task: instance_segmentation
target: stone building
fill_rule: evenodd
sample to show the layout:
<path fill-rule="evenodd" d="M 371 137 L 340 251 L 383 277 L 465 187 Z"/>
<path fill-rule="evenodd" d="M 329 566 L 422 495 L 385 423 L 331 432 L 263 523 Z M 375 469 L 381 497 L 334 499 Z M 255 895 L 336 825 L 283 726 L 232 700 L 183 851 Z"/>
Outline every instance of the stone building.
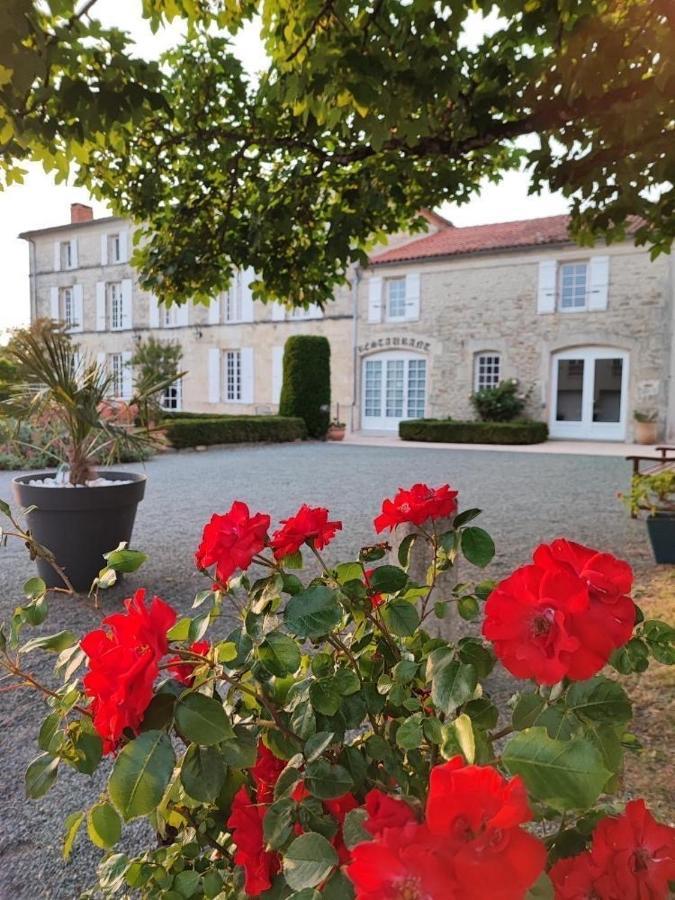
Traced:
<path fill-rule="evenodd" d="M 353 270 L 350 286 L 340 290 L 324 313 L 317 309 L 288 312 L 282 305 L 254 302 L 249 288 L 251 272 L 240 272 L 231 288 L 207 306 L 165 309 L 140 288 L 129 258 L 131 231 L 128 221 L 114 217 L 93 220 L 90 208 L 74 203 L 69 224 L 23 234 L 31 249 L 31 315 L 65 319 L 81 349 L 110 366 L 119 396 L 131 396 L 134 375 L 128 364 L 136 342 L 148 334 L 181 342 L 186 376 L 164 398 L 168 408 L 229 413 L 275 411 L 278 403 L 284 342 L 292 333 L 324 334 L 331 343 L 333 404 L 353 430 L 395 431 L 400 420 L 422 416 L 472 418 L 469 396 L 475 390 L 514 376 L 529 392 L 529 415 L 549 422 L 552 437 L 605 440 L 630 440 L 634 410 L 657 413 L 664 435 L 675 437 L 675 264 L 665 254 L 650 262 L 648 251 L 627 241 L 603 248 L 581 248 L 568 241 L 564 216 L 457 229 L 436 214 L 425 213 L 429 225 L 425 236 L 397 235 L 371 257 L 369 268 Z"/>

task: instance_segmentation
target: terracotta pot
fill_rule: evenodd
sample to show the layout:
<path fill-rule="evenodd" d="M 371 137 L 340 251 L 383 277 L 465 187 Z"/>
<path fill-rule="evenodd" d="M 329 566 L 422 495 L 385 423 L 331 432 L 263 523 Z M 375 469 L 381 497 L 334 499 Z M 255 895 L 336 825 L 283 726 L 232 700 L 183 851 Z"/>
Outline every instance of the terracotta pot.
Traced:
<path fill-rule="evenodd" d="M 334 425 L 330 425 L 328 430 L 327 435 L 328 440 L 337 441 L 341 441 L 344 439 L 346 431 L 346 426 L 339 427 Z"/>
<path fill-rule="evenodd" d="M 636 421 L 634 424 L 634 433 L 636 442 L 643 445 L 655 444 L 658 440 L 658 422 L 642 422 Z"/>

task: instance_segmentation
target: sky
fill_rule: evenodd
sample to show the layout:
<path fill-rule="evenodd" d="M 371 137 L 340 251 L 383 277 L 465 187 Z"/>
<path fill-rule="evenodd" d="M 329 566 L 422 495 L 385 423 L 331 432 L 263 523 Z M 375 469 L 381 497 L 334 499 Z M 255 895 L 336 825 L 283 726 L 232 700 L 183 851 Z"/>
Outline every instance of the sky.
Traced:
<path fill-rule="evenodd" d="M 0 337 L 4 330 L 28 323 L 29 316 L 28 244 L 17 237 L 19 232 L 68 223 L 70 203 L 80 202 L 92 205 L 96 217 L 110 214 L 105 205 L 91 200 L 85 190 L 68 185 L 56 185 L 52 177 L 36 165 L 29 164 L 24 184 L 13 186 L 0 193 L 0 264 L 3 275 L 3 289 L 0 293 Z M 474 201 L 460 207 L 445 205 L 438 210 L 457 226 L 465 226 L 559 214 L 567 211 L 568 205 L 562 196 L 547 192 L 534 196 L 528 195 L 529 178 L 525 172 L 507 173 L 499 184 L 486 183 Z M 154 57 L 174 43 L 179 33 L 177 28 L 163 29 L 154 36 L 141 16 L 139 0 L 98 0 L 95 8 L 97 17 L 107 25 L 115 25 L 131 33 L 142 56 Z M 265 55 L 255 25 L 249 25 L 234 39 L 235 51 L 251 74 L 266 67 Z M 476 20 L 467 35 L 467 43 L 480 36 L 490 26 Z"/>

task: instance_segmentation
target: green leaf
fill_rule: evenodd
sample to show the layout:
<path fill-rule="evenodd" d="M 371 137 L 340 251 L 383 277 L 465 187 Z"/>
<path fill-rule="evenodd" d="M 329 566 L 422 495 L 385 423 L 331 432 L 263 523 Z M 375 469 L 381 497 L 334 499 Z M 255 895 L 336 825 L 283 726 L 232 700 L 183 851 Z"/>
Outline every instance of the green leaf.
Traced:
<path fill-rule="evenodd" d="M 64 825 L 65 832 L 62 851 L 63 859 L 68 861 L 72 852 L 74 843 L 80 828 L 85 818 L 85 813 L 82 811 L 76 811 L 67 816 Z"/>
<path fill-rule="evenodd" d="M 76 635 L 69 631 L 62 631 L 55 634 L 32 639 L 19 648 L 19 653 L 27 653 L 37 649 L 47 650 L 59 653 L 77 643 L 78 639 Z"/>
<path fill-rule="evenodd" d="M 284 621 L 289 631 L 301 638 L 317 639 L 329 633 L 341 620 L 342 612 L 335 592 L 323 585 L 317 585 L 301 593 L 293 596 L 289 601 L 284 612 Z"/>
<path fill-rule="evenodd" d="M 169 737 L 162 731 L 149 731 L 140 735 L 124 747 L 115 761 L 108 783 L 108 792 L 114 806 L 126 821 L 148 814 L 158 806 L 172 774 L 175 763 L 175 754 Z"/>
<path fill-rule="evenodd" d="M 365 829 L 363 824 L 368 815 L 366 808 L 360 807 L 349 811 L 346 815 L 343 823 L 342 832 L 343 839 L 346 846 L 350 850 L 357 844 L 372 840 L 373 836 Z"/>
<path fill-rule="evenodd" d="M 423 714 L 419 712 L 409 717 L 401 724 L 396 733 L 396 744 L 402 749 L 406 751 L 417 749 L 420 747 L 423 741 L 422 724 Z"/>
<path fill-rule="evenodd" d="M 414 635 L 419 625 L 419 614 L 415 606 L 402 598 L 398 598 L 388 602 L 385 606 L 381 608 L 383 619 L 388 629 L 395 635 L 404 637 Z"/>
<path fill-rule="evenodd" d="M 263 835 L 265 844 L 273 849 L 277 849 L 286 843 L 292 832 L 296 803 L 291 797 L 283 797 L 268 806 L 263 819 Z"/>
<path fill-rule="evenodd" d="M 393 594 L 403 589 L 408 581 L 408 575 L 404 570 L 398 567 L 387 565 L 375 568 L 371 573 L 368 580 L 370 588 L 374 591 L 387 594 Z"/>
<path fill-rule="evenodd" d="M 524 693 L 519 696 L 513 711 L 512 721 L 514 729 L 521 731 L 534 725 L 545 706 L 545 701 L 538 693 Z"/>
<path fill-rule="evenodd" d="M 35 758 L 29 765 L 25 774 L 25 788 L 26 796 L 31 799 L 36 799 L 41 797 L 46 794 L 53 785 L 56 780 L 58 772 L 59 758 L 48 753 L 44 753 Z"/>
<path fill-rule="evenodd" d="M 47 587 L 43 579 L 38 577 L 34 577 L 26 581 L 23 587 L 23 594 L 29 599 L 34 599 L 45 594 Z"/>
<path fill-rule="evenodd" d="M 177 874 L 174 879 L 173 886 L 174 890 L 183 898 L 191 898 L 197 892 L 201 877 L 198 871 L 191 869 L 185 869 Z M 171 895 L 166 893 L 162 894 L 165 898 Z"/>
<path fill-rule="evenodd" d="M 611 774 L 605 767 L 599 750 L 586 739 L 579 737 L 566 741 L 551 739 L 543 727 L 533 727 L 520 732 L 507 743 L 502 755 L 502 761 L 511 773 L 521 775 L 529 792 L 535 799 L 543 801 L 559 810 L 584 809 L 592 806 L 606 784 Z"/>
<path fill-rule="evenodd" d="M 293 732 L 298 735 L 301 739 L 306 740 L 312 736 L 316 731 L 316 718 L 312 706 L 308 703 L 304 702 L 299 704 L 292 712 L 290 722 L 290 727 Z"/>
<path fill-rule="evenodd" d="M 418 533 L 412 533 L 405 536 L 400 543 L 397 556 L 400 566 L 407 570 L 410 562 L 410 557 L 413 546 L 418 536 Z"/>
<path fill-rule="evenodd" d="M 477 674 L 475 669 L 472 665 L 462 663 L 454 658 L 453 652 L 448 647 L 441 647 L 431 653 L 427 661 L 427 679 L 432 685 L 432 699 L 436 707 L 447 715 L 452 714 L 456 708 L 472 698 L 477 684 Z"/>
<path fill-rule="evenodd" d="M 177 641 L 182 642 L 188 639 L 189 632 L 192 619 L 188 617 L 182 617 L 176 621 L 174 625 L 167 631 L 167 637 L 169 641 Z"/>
<path fill-rule="evenodd" d="M 120 573 L 130 573 L 136 571 L 147 559 L 147 555 L 139 551 L 124 549 L 117 549 L 103 555 L 107 562 L 109 567 Z"/>
<path fill-rule="evenodd" d="M 333 741 L 335 737 L 334 732 L 330 732 L 322 731 L 315 734 L 307 740 L 304 750 L 305 758 L 309 763 L 320 757 L 323 752 Z"/>
<path fill-rule="evenodd" d="M 175 719 L 177 727 L 182 736 L 192 742 L 202 745 L 207 746 L 234 738 L 234 732 L 221 703 L 217 700 L 199 693 L 190 693 L 180 698 L 175 707 Z"/>
<path fill-rule="evenodd" d="M 182 762 L 180 778 L 185 789 L 192 798 L 203 803 L 210 803 L 216 800 L 225 782 L 226 770 L 222 755 L 215 747 L 201 747 L 197 744 L 190 744 Z"/>
<path fill-rule="evenodd" d="M 245 725 L 237 724 L 234 728 L 234 734 L 232 739 L 226 741 L 219 745 L 222 756 L 226 764 L 235 768 L 251 768 L 255 763 L 257 752 L 257 742 L 255 732 Z"/>
<path fill-rule="evenodd" d="M 495 550 L 494 542 L 488 533 L 480 528 L 471 526 L 464 529 L 461 534 L 461 546 L 462 552 L 467 560 L 474 565 L 482 568 L 487 566 L 494 556 Z"/>
<path fill-rule="evenodd" d="M 342 701 L 342 696 L 334 679 L 332 677 L 319 680 L 312 683 L 309 690 L 309 695 L 311 706 L 318 712 L 327 716 L 334 716 L 338 711 Z"/>
<path fill-rule="evenodd" d="M 473 764 L 475 760 L 476 748 L 471 718 L 464 712 L 452 722 L 450 726 L 453 731 L 459 747 L 468 764 Z"/>
<path fill-rule="evenodd" d="M 298 670 L 301 660 L 301 654 L 296 642 L 287 635 L 279 631 L 274 631 L 267 634 L 264 640 L 258 649 L 258 656 L 261 663 L 271 674 L 282 677 L 289 674 L 293 674 Z"/>
<path fill-rule="evenodd" d="M 471 521 L 481 514 L 482 510 L 478 508 L 471 508 L 458 514 L 453 521 L 453 528 L 458 529 L 465 525 L 470 521 Z"/>
<path fill-rule="evenodd" d="M 544 872 L 539 877 L 536 882 L 529 890 L 525 896 L 524 900 L 554 900 L 555 892 L 549 876 Z"/>
<path fill-rule="evenodd" d="M 568 689 L 566 696 L 566 704 L 570 711 L 583 718 L 596 722 L 605 722 L 611 724 L 624 724 L 630 721 L 632 717 L 632 709 L 630 700 L 621 685 L 602 676 L 598 676 L 589 680 L 575 683 Z"/>
<path fill-rule="evenodd" d="M 102 802 L 91 808 L 87 816 L 87 831 L 92 842 L 101 849 L 110 849 L 120 840 L 122 827 L 120 817 L 110 803 Z"/>
<path fill-rule="evenodd" d="M 344 696 L 349 696 L 356 693 L 360 690 L 361 684 L 358 674 L 351 669 L 345 668 L 338 668 L 335 672 L 333 678 L 335 684 L 340 694 Z"/>
<path fill-rule="evenodd" d="M 336 798 L 347 792 L 354 786 L 350 773 L 340 765 L 334 765 L 322 758 L 307 764 L 305 775 L 305 785 L 312 795 L 322 800 Z"/>
<path fill-rule="evenodd" d="M 283 867 L 284 875 L 289 886 L 296 891 L 314 887 L 326 879 L 331 871 L 338 863 L 337 853 L 329 841 L 321 835 L 315 832 L 311 832 L 298 836 L 286 850 L 283 860 Z"/>

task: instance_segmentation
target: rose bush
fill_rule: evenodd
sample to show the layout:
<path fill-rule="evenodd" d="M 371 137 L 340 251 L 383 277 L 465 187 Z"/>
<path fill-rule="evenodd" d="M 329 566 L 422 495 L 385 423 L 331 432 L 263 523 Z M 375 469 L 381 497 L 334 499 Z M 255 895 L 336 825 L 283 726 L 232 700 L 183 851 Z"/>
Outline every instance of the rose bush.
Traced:
<path fill-rule="evenodd" d="M 648 900 L 666 898 L 675 873 L 675 829 L 656 823 L 642 801 L 618 802 L 624 752 L 638 748 L 630 729 L 631 701 L 617 679 L 603 672 L 608 665 L 625 674 L 646 669 L 651 659 L 674 663 L 673 628 L 645 617 L 631 598 L 632 572 L 627 562 L 562 538 L 534 549 L 533 558 L 499 583 L 458 575 L 467 562 L 474 573 L 490 564 L 495 549 L 490 536 L 473 523 L 480 510 L 458 511 L 456 491 L 417 484 L 385 501 L 374 521 L 376 532 L 411 527 L 392 562 L 387 543 L 373 543 L 341 563 L 328 562 L 322 553 L 342 527 L 325 509 L 304 505 L 271 532 L 271 517 L 238 502 L 206 524 L 195 559 L 207 581 L 188 616 L 178 617 L 167 603 L 140 590 L 96 630 L 80 639 L 69 631 L 23 640 L 23 629 L 44 623 L 48 592 L 39 578 L 25 584 L 27 600 L 0 633 L 1 665 L 19 681 L 43 691 L 50 709 L 37 734 L 40 751 L 25 773 L 28 797 L 44 796 L 65 764 L 89 775 L 103 763 L 108 774 L 104 792 L 65 821 L 64 856 L 69 858 L 81 827 L 106 854 L 99 868 L 95 896 L 293 900 L 518 900 L 525 898 Z M 158 837 L 137 857 L 116 851 L 125 824 L 145 816 Z M 111 553 L 94 589 L 98 590 L 143 563 L 143 554 L 121 547 Z M 54 689 L 27 673 L 25 659 L 39 650 L 54 652 L 62 685 Z M 438 636 L 437 620 L 453 614 L 483 622 L 454 644 Z M 424 584 L 411 582 L 408 570 L 412 547 L 420 541 L 430 560 Z M 514 676 L 512 698 L 498 705 L 492 697 L 495 664 Z M 13 519 L 7 531 L 26 541 L 33 554 L 43 553 Z M 452 588 L 439 588 L 439 574 L 456 569 Z M 224 610 L 237 623 L 227 634 L 219 629 Z M 315 574 L 300 578 L 306 550 Z"/>

